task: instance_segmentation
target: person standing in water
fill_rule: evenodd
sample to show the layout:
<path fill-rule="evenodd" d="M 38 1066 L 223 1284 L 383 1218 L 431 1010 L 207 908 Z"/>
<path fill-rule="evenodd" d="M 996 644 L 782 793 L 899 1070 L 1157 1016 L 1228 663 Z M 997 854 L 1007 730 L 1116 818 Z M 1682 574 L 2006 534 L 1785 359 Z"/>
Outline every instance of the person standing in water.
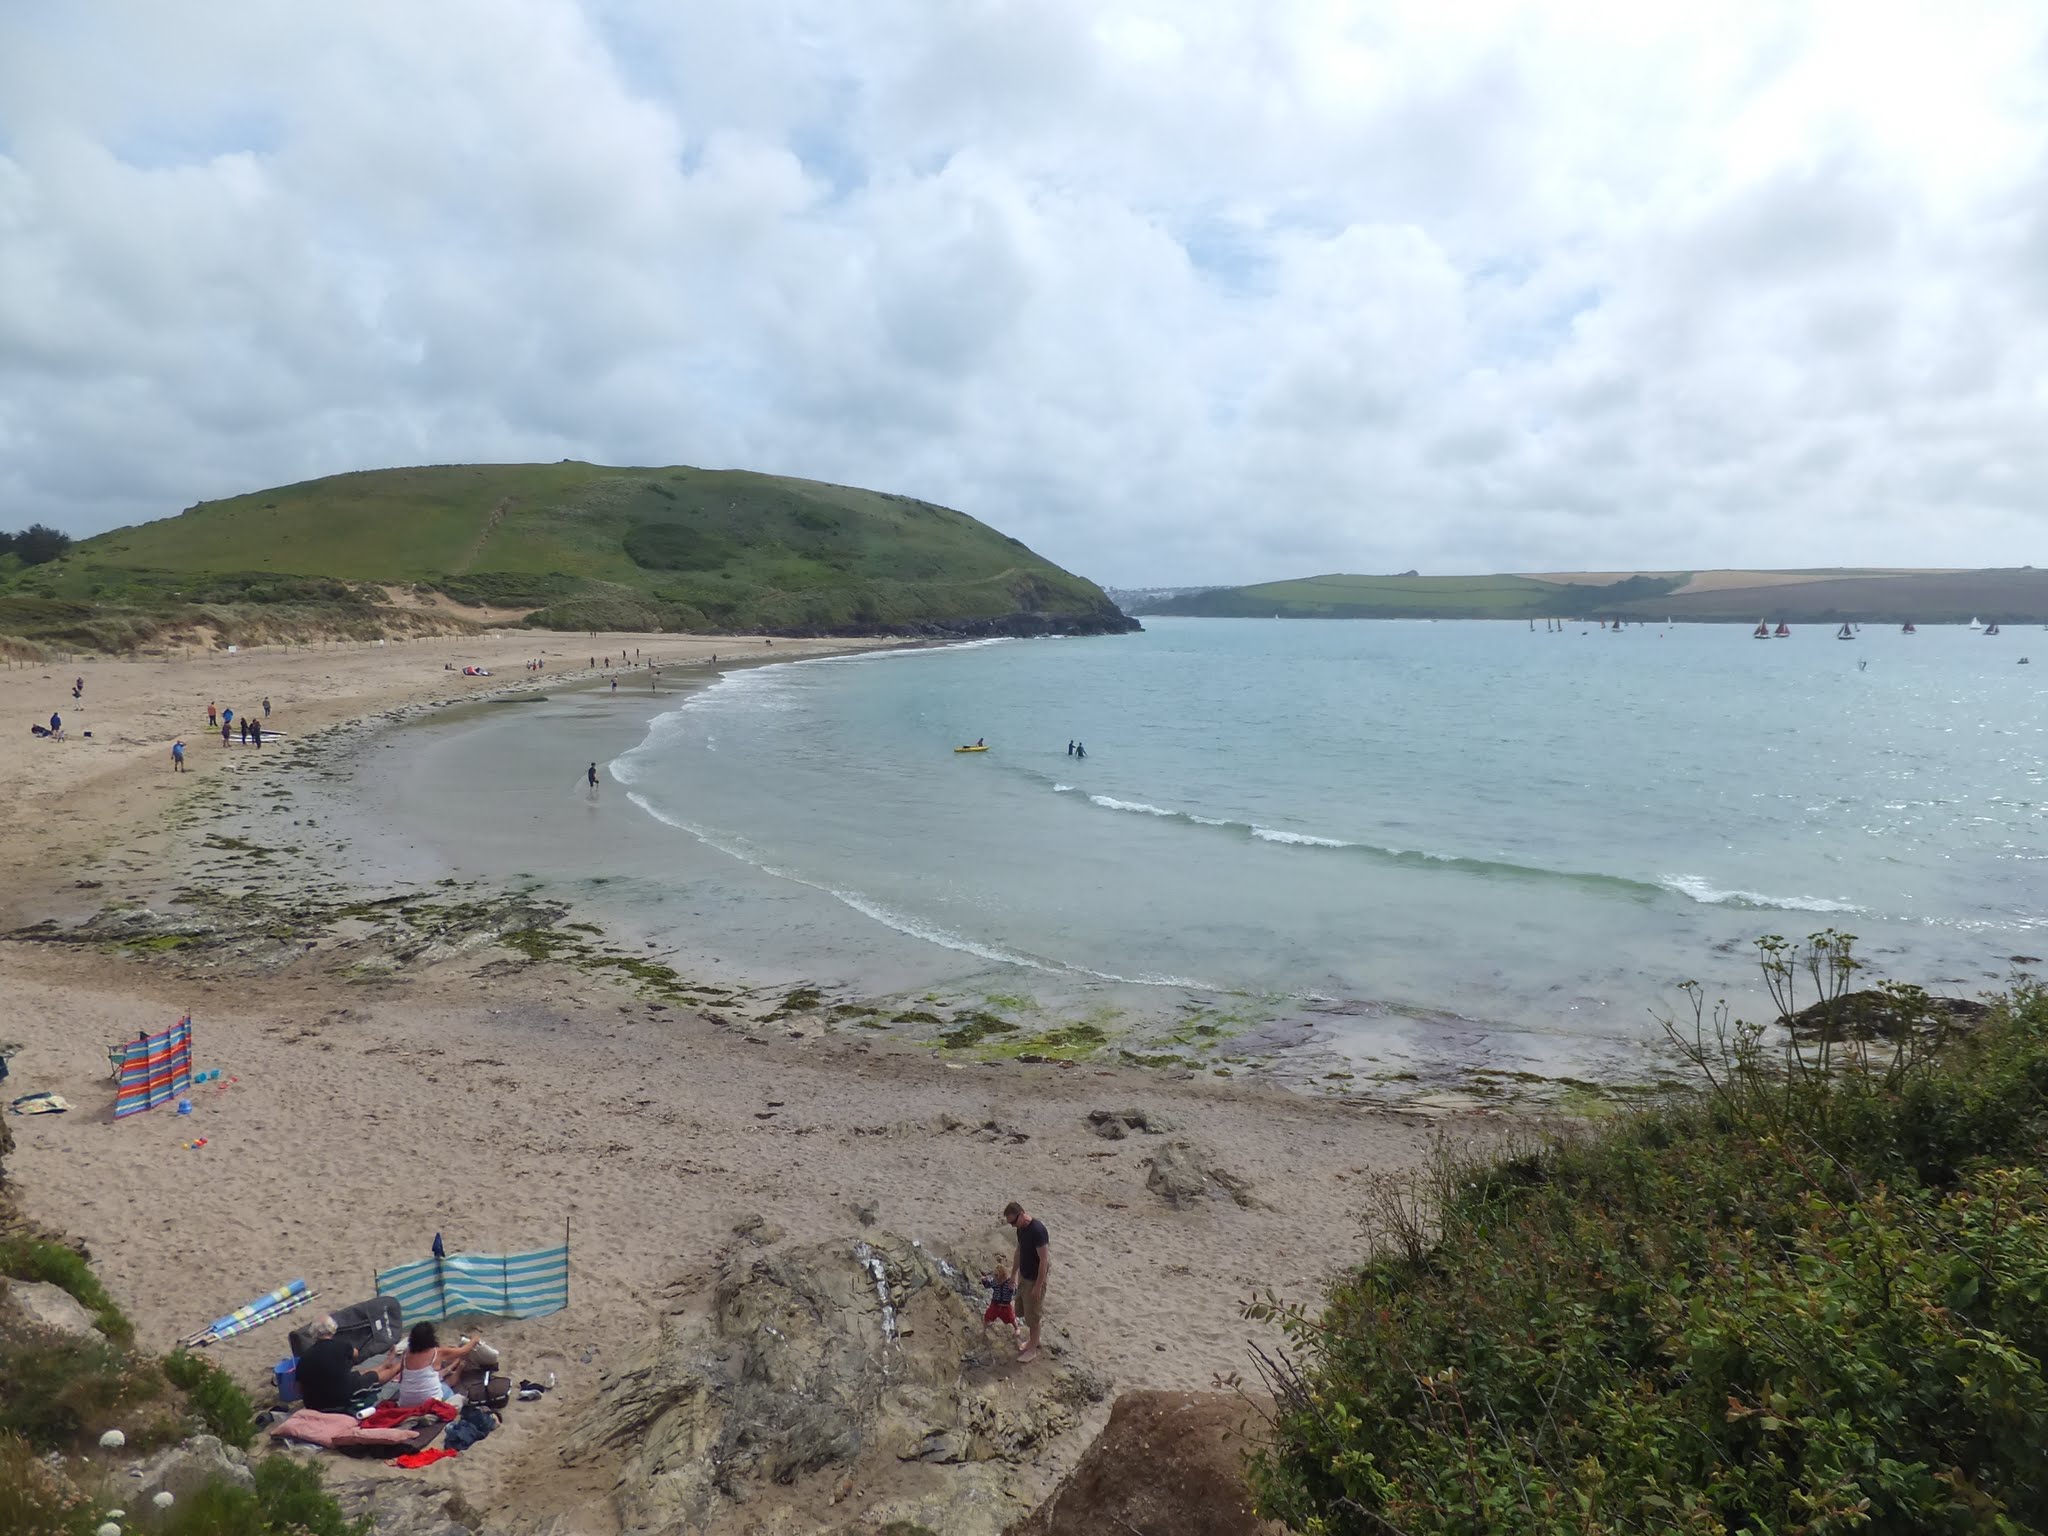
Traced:
<path fill-rule="evenodd" d="M 597 794 L 600 784 L 597 768 L 597 764 L 593 761 L 589 765 L 587 772 L 587 783 L 593 797 Z"/>
<path fill-rule="evenodd" d="M 1081 759 L 1085 759 L 1086 755 L 1085 744 L 1077 742 L 1075 746 L 1075 756 Z"/>

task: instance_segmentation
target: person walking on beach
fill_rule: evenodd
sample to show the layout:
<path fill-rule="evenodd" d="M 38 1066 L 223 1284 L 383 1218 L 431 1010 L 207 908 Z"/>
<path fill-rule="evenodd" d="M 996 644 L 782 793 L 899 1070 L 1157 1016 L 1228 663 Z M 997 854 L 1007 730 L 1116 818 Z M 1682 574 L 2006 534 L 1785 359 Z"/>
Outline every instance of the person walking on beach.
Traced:
<path fill-rule="evenodd" d="M 224 719 L 220 726 L 221 741 L 224 748 L 230 744 L 231 725 Z"/>
<path fill-rule="evenodd" d="M 270 698 L 266 694 L 262 701 L 263 716 L 267 719 L 271 716 L 272 707 Z"/>
<path fill-rule="evenodd" d="M 185 772 L 185 743 L 180 739 L 174 742 L 171 751 L 174 773 L 180 773 Z"/>
<path fill-rule="evenodd" d="M 207 707 L 208 726 L 210 731 L 218 725 L 218 715 L 215 703 L 210 700 Z"/>
<path fill-rule="evenodd" d="M 1017 1304 L 1020 1320 L 1029 1334 L 1019 1351 L 1019 1362 L 1030 1362 L 1038 1354 L 1045 1296 L 1051 1265 L 1048 1230 L 1043 1222 L 1032 1217 L 1018 1202 L 1012 1201 L 1004 1209 L 1004 1219 L 1017 1233 Z"/>
<path fill-rule="evenodd" d="M 600 785 L 596 762 L 592 761 L 589 765 L 587 772 L 587 783 L 593 798 L 597 795 Z"/>

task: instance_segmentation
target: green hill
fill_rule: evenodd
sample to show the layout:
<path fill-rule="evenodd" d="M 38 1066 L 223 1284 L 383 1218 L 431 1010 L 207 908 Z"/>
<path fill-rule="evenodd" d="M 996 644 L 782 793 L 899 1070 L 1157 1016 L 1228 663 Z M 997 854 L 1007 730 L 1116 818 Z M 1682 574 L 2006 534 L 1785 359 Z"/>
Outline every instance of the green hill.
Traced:
<path fill-rule="evenodd" d="M 0 579 L 0 634 L 53 637 L 63 625 L 204 621 L 216 631 L 255 610 L 374 610 L 390 607 L 394 588 L 442 593 L 460 604 L 526 613 L 526 622 L 546 628 L 807 634 L 1117 632 L 1134 627 L 1098 588 L 963 513 L 898 495 L 740 471 L 607 467 L 567 461 L 551 465 L 465 465 L 355 472 L 196 505 L 176 517 L 117 530 L 80 543 L 62 560 Z"/>
<path fill-rule="evenodd" d="M 1151 605 L 1146 612 L 1219 617 L 1363 618 L 1524 618 L 1592 611 L 1569 606 L 1574 603 L 1613 603 L 1669 593 L 1685 578 L 1637 576 L 1618 587 L 1585 588 L 1523 576 L 1375 576 L 1334 574 L 1190 594 Z"/>
<path fill-rule="evenodd" d="M 2020 567 L 1973 570 L 1899 570 L 1851 569 L 1609 573 L 1568 575 L 1402 576 L 1329 575 L 1184 594 L 1138 605 L 1140 614 L 1252 618 L 1611 619 L 1700 622 L 1885 623 L 1964 623 L 1973 617 L 2004 623 L 2048 621 L 2048 572 Z"/>

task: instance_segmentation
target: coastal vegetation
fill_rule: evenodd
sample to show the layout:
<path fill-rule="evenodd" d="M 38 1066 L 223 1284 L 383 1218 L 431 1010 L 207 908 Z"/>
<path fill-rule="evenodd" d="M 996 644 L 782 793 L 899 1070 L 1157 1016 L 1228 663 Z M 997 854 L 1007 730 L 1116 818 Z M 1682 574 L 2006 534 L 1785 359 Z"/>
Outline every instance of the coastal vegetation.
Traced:
<path fill-rule="evenodd" d="M 1368 1218 L 1375 1255 L 1333 1287 L 1319 1312 L 1264 1302 L 1252 1310 L 1283 1325 L 1290 1349 L 1264 1363 L 1278 1402 L 1274 1441 L 1251 1461 L 1261 1511 L 1310 1536 L 1344 1533 L 1895 1532 L 2048 1530 L 2048 1376 L 2048 992 L 2023 982 L 1966 1029 L 1914 988 L 1880 988 L 1882 1007 L 1857 1009 L 1850 940 L 1829 932 L 1798 948 L 1766 939 L 1761 954 L 1780 1014 L 1804 1027 L 1771 1033 L 1707 1009 L 1694 988 L 1691 1021 L 1668 1026 L 1700 1086 L 1598 1126 L 1476 1159 L 1444 1155 L 1425 1182 L 1382 1182 Z M 1795 1007 L 1802 977 L 1818 991 L 1818 1004 Z"/>
<path fill-rule="evenodd" d="M 1761 617 L 1798 623 L 1966 623 L 1974 617 L 2003 622 L 2048 621 L 2048 572 L 2021 567 L 1962 571 L 1839 570 L 1650 572 L 1564 575 L 1386 576 L 1336 574 L 1167 595 L 1134 604 L 1131 611 L 1144 615 L 1272 618 L 1558 619 L 1751 623 Z"/>
<path fill-rule="evenodd" d="M 813 634 L 1115 632 L 1134 627 L 1097 587 L 966 514 L 906 496 L 741 471 L 607 467 L 566 461 L 551 465 L 458 465 L 356 472 L 194 505 L 178 516 L 103 533 L 33 565 L 19 555 L 0 558 L 0 636 L 112 651 L 200 633 L 222 644 L 325 635 L 358 638 L 515 621 L 546 629 Z"/>

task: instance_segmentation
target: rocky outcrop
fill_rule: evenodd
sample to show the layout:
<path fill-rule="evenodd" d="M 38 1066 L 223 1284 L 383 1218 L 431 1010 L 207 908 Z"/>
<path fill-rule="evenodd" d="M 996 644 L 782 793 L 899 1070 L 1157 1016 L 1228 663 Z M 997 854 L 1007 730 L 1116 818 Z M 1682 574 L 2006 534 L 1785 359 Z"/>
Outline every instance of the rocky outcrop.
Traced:
<path fill-rule="evenodd" d="M 1213 1198 L 1227 1198 L 1242 1208 L 1255 1205 L 1248 1182 L 1212 1164 L 1212 1154 L 1193 1141 L 1177 1140 L 1162 1144 L 1151 1156 L 1146 1188 L 1179 1210 L 1198 1206 Z"/>
<path fill-rule="evenodd" d="M 454 1490 L 413 1482 L 395 1482 L 387 1478 L 340 1483 L 330 1478 L 328 1488 L 350 1521 L 368 1518 L 375 1536 L 473 1536 L 484 1527 L 481 1519 Z"/>
<path fill-rule="evenodd" d="M 1130 1133 L 1165 1134 L 1178 1130 L 1178 1123 L 1161 1113 L 1134 1107 L 1116 1110 L 1095 1110 L 1088 1113 L 1087 1120 L 1091 1133 L 1108 1140 L 1120 1140 Z"/>
<path fill-rule="evenodd" d="M 1256 1406 L 1234 1393 L 1143 1391 L 1120 1395 L 1103 1431 L 1051 1496 L 1006 1536 L 1097 1536 L 1126 1532 L 1178 1536 L 1284 1536 L 1284 1526 L 1257 1519 L 1242 1473 L 1244 1455 L 1262 1434 L 1265 1422 Z"/>
<path fill-rule="evenodd" d="M 126 1496 L 131 1502 L 147 1502 L 158 1493 L 167 1491 L 182 1501 L 208 1483 L 218 1479 L 246 1488 L 254 1488 L 254 1479 L 245 1454 L 211 1435 L 200 1435 L 166 1449 L 128 1469 L 134 1491 Z"/>
<path fill-rule="evenodd" d="M 1976 1000 L 1925 995 L 1914 990 L 1899 994 L 1879 988 L 1848 992 L 1831 1002 L 1817 1002 L 1780 1020 L 1797 1039 L 1807 1042 L 1840 1041 L 1895 1041 L 1970 1030 L 1990 1012 L 1989 1005 Z"/>
<path fill-rule="evenodd" d="M 682 1312 L 663 1317 L 658 1338 L 640 1357 L 606 1374 L 595 1405 L 563 1444 L 562 1459 L 574 1467 L 616 1463 L 615 1509 L 624 1531 L 784 1532 L 886 1527 L 892 1519 L 958 1536 L 993 1536 L 1017 1510 L 1008 1488 L 1024 1464 L 1104 1395 L 1104 1384 L 1054 1343 L 1045 1359 L 1020 1367 L 1003 1332 L 982 1333 L 978 1287 L 957 1265 L 898 1235 L 872 1231 L 838 1242 L 788 1249 L 741 1246 L 723 1258 L 708 1316 Z"/>
<path fill-rule="evenodd" d="M 54 1284 L 16 1279 L 0 1279 L 0 1290 L 31 1324 L 76 1337 L 100 1337 L 99 1332 L 92 1314 L 70 1294 Z"/>

